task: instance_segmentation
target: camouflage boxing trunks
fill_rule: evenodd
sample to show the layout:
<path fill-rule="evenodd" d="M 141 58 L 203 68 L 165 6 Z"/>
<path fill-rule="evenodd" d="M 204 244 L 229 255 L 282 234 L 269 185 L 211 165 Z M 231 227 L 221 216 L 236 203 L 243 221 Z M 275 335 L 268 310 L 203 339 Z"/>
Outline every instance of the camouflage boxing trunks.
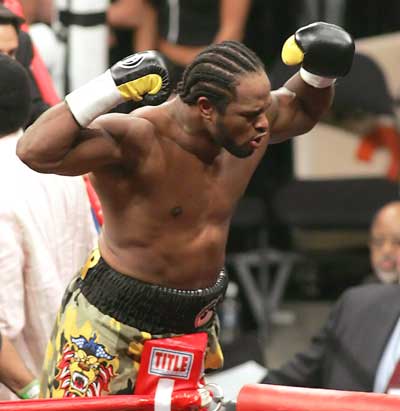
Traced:
<path fill-rule="evenodd" d="M 228 281 L 226 274 L 222 271 L 213 287 L 197 290 L 179 290 L 155 285 L 143 282 L 117 272 L 107 265 L 96 248 L 91 255 L 85 265 L 69 285 L 63 298 L 51 339 L 48 345 L 41 380 L 41 398 L 89 397 L 113 394 L 132 394 L 139 366 L 144 340 L 162 338 L 203 331 L 208 333 L 208 344 L 205 360 L 205 369 L 217 369 L 223 366 L 223 356 L 218 340 L 218 322 L 215 312 L 216 305 L 222 300 Z"/>

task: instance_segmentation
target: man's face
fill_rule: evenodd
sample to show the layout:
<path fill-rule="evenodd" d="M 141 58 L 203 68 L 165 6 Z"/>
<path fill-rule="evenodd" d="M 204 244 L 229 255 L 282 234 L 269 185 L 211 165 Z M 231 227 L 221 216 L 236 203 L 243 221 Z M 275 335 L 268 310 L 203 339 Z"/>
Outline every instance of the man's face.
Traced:
<path fill-rule="evenodd" d="M 269 128 L 269 124 L 266 115 L 266 111 L 271 103 L 270 84 L 266 74 L 261 72 L 259 73 L 252 73 L 242 77 L 237 87 L 237 95 L 235 100 L 228 104 L 225 113 L 222 114 L 216 113 L 215 124 L 214 141 L 236 157 L 243 158 L 250 156 L 253 152 L 261 146 L 268 136 Z"/>
<path fill-rule="evenodd" d="M 7 55 L 12 58 L 16 58 L 16 53 L 18 46 L 18 35 L 16 30 L 14 26 L 10 24 L 0 24 L 0 53 Z"/>
<path fill-rule="evenodd" d="M 393 209 L 388 211 L 381 213 L 375 221 L 371 229 L 370 248 L 370 253 L 371 263 L 377 277 L 384 283 L 397 283 L 400 279 L 400 275 L 397 264 L 400 254 L 400 219 L 398 213 L 393 213 Z"/>

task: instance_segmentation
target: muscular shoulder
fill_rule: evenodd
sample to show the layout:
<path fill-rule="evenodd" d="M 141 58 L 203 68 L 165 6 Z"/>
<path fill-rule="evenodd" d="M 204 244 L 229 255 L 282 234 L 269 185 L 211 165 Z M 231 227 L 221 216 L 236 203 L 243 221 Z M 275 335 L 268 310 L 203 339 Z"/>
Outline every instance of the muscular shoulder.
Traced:
<path fill-rule="evenodd" d="M 103 130 L 112 137 L 113 140 L 120 144 L 125 144 L 130 143 L 136 145 L 147 141 L 141 137 L 146 137 L 149 139 L 154 136 L 155 130 L 154 124 L 148 119 L 130 114 L 111 113 L 98 117 L 90 126 L 91 129 L 98 129 Z"/>
<path fill-rule="evenodd" d="M 168 129 L 170 125 L 171 119 L 163 105 L 159 106 L 147 106 L 133 111 L 130 115 L 137 119 L 141 119 L 143 122 L 143 127 L 145 123 L 152 128 L 152 132 L 156 135 L 162 133 L 162 131 Z"/>
<path fill-rule="evenodd" d="M 129 114 L 114 113 L 110 113 L 99 117 L 91 123 L 88 129 L 83 130 L 81 133 L 80 143 L 85 143 L 85 141 L 93 140 L 90 144 L 91 149 L 96 152 L 97 157 L 107 159 L 106 168 L 117 166 L 128 166 L 129 169 L 140 167 L 140 165 L 147 157 L 150 152 L 155 140 L 155 127 L 150 120 Z"/>
<path fill-rule="evenodd" d="M 137 116 L 132 114 L 128 115 L 130 124 L 129 130 L 131 134 L 135 136 L 142 137 L 150 139 L 155 137 L 157 130 L 157 124 L 145 117 Z"/>
<path fill-rule="evenodd" d="M 167 134 L 170 127 L 168 116 L 162 106 L 153 107 L 149 106 L 138 109 L 128 114 L 115 113 L 107 114 L 97 118 L 91 125 L 90 128 L 97 129 L 104 133 L 105 138 L 109 137 L 114 143 L 114 147 L 117 153 L 116 156 L 124 162 L 128 161 L 129 164 L 136 164 L 147 157 L 150 152 L 157 148 L 161 136 Z"/>

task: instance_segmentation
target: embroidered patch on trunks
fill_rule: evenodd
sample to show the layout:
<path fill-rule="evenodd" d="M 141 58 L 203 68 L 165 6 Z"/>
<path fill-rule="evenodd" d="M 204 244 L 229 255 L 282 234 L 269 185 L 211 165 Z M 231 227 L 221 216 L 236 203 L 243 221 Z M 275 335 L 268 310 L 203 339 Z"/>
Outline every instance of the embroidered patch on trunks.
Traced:
<path fill-rule="evenodd" d="M 72 337 L 64 346 L 61 358 L 57 365 L 58 373 L 55 378 L 59 383 L 58 390 L 64 390 L 64 397 L 96 397 L 102 395 L 102 391 L 109 392 L 108 386 L 110 381 L 116 374 L 116 358 L 110 354 L 105 346 L 96 342 L 97 336 L 94 334 L 88 341 L 84 336 Z"/>

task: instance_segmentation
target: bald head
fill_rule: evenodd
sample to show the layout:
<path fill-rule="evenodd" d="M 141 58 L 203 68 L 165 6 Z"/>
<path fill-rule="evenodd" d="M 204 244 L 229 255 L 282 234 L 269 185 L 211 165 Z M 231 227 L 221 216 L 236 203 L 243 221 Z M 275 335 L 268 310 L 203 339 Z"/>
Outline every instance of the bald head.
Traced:
<path fill-rule="evenodd" d="M 373 219 L 371 226 L 370 239 L 371 261 L 375 273 L 380 280 L 385 283 L 398 283 L 400 279 L 400 274 L 397 265 L 397 260 L 400 260 L 400 201 L 396 201 L 387 204 L 377 211 Z"/>

